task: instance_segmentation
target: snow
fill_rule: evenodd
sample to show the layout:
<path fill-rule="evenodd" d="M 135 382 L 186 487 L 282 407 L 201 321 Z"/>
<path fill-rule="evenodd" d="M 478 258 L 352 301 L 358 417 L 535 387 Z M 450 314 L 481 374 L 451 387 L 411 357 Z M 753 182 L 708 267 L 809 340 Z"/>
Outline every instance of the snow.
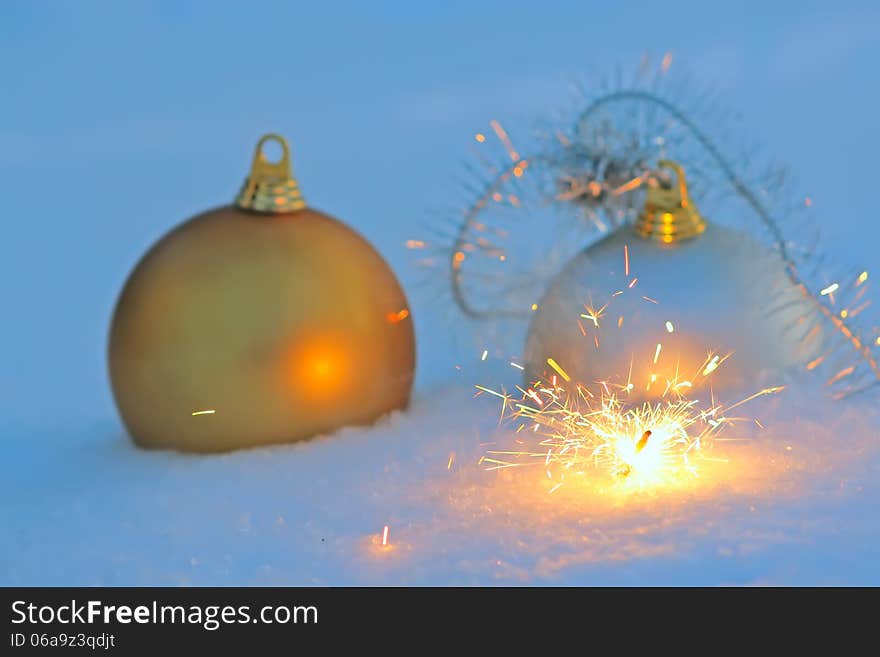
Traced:
<path fill-rule="evenodd" d="M 876 552 L 880 544 L 878 422 L 877 398 L 836 402 L 802 385 L 748 407 L 767 429 L 745 422 L 726 435 L 749 438 L 722 448 L 727 462 L 705 470 L 679 490 L 623 495 L 598 487 L 572 485 L 550 495 L 541 469 L 488 471 L 477 463 L 487 444 L 510 440 L 510 426 L 498 426 L 498 406 L 488 397 L 473 398 L 473 385 L 503 376 L 489 365 L 465 367 L 455 383 L 419 393 L 410 410 L 392 415 L 370 428 L 351 428 L 304 443 L 209 456 L 140 451 L 112 423 L 87 429 L 75 426 L 8 439 L 0 487 L 4 537 L 0 545 L 0 585 L 225 585 L 688 584 L 880 584 Z M 380 545 L 383 526 L 389 526 L 389 547 Z"/>
<path fill-rule="evenodd" d="M 473 399 L 474 384 L 495 386 L 516 381 L 498 349 L 523 349 L 522 326 L 475 345 L 450 333 L 449 298 L 421 288 L 404 240 L 449 232 L 437 219 L 462 207 L 460 162 L 474 133 L 498 118 L 519 145 L 536 121 L 571 103 L 567 82 L 633 68 L 643 53 L 674 51 L 673 69 L 695 67 L 695 81 L 717 89 L 721 103 L 746 118 L 730 139 L 755 140 L 773 160 L 789 161 L 826 234 L 815 245 L 816 263 L 878 272 L 876 202 L 876 84 L 876 10 L 800 8 L 754 21 L 755 11 L 727 12 L 715 29 L 695 34 L 684 9 L 658 8 L 649 20 L 635 21 L 615 5 L 583 7 L 566 21 L 543 7 L 529 16 L 471 3 L 427 17 L 414 2 L 392 22 L 349 12 L 298 3 L 247 33 L 239 27 L 254 14 L 251 5 L 212 13 L 136 7 L 131 3 L 57 6 L 48 22 L 36 3 L 19 3 L 10 20 L 0 21 L 0 70 L 10 92 L 0 104 L 0 167 L 4 182 L 5 249 L 1 264 L 3 366 L 0 370 L 0 585 L 117 584 L 880 584 L 878 393 L 835 403 L 804 378 L 780 395 L 744 409 L 768 427 L 725 447 L 727 459 L 685 489 L 623 498 L 596 488 L 565 486 L 551 496 L 539 470 L 488 472 L 476 465 L 488 442 L 509 440 L 492 399 Z M 411 299 L 420 348 L 414 405 L 368 429 L 349 429 L 305 443 L 212 456 L 140 451 L 126 438 L 112 405 L 106 373 L 106 334 L 115 298 L 133 264 L 157 238 L 186 217 L 230 200 L 239 188 L 257 136 L 276 129 L 294 143 L 294 164 L 310 202 L 357 227 L 388 259 Z M 272 103 L 255 100 L 254 89 L 272 89 Z M 585 21 L 605 26 L 583 39 Z M 391 548 L 376 544 L 388 524 Z M 812 232 L 800 231 L 791 237 L 812 244 Z M 289 34 L 304 18 L 313 28 Z M 484 347 L 491 351 L 488 363 L 476 362 Z"/>

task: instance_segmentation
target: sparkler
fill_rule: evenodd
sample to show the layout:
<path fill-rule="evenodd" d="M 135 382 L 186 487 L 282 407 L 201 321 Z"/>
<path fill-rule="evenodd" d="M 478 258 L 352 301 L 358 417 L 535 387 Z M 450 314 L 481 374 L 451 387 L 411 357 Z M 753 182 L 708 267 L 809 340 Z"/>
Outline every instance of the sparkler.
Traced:
<path fill-rule="evenodd" d="M 550 492 L 555 492 L 569 479 L 584 476 L 608 476 L 621 485 L 638 489 L 674 485 L 697 475 L 700 461 L 714 460 L 709 452 L 715 439 L 725 426 L 743 418 L 731 416 L 729 412 L 758 397 L 782 391 L 783 386 L 769 387 L 729 406 L 716 402 L 713 395 L 710 404 L 702 407 L 698 399 L 689 399 L 680 392 L 692 388 L 691 380 L 668 379 L 660 401 L 631 404 L 629 396 L 635 387 L 629 380 L 624 386 L 601 382 L 592 389 L 571 379 L 555 360 L 547 359 L 557 374 L 528 388 L 519 388 L 520 398 L 479 386 L 480 393 L 490 394 L 502 399 L 502 422 L 517 424 L 516 434 L 520 449 L 488 451 L 481 461 L 489 470 L 525 466 L 542 467 L 551 483 Z M 726 359 L 710 353 L 692 379 L 708 376 Z"/>

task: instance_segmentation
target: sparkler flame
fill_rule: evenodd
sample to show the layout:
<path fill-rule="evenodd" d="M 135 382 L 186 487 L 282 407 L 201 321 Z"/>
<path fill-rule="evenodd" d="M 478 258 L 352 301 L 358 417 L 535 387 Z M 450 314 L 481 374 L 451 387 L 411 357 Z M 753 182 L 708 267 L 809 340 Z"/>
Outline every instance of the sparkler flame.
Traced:
<path fill-rule="evenodd" d="M 628 488 L 661 487 L 680 484 L 685 479 L 697 476 L 699 461 L 714 460 L 708 453 L 716 436 L 725 426 L 743 418 L 730 416 L 728 412 L 758 397 L 782 391 L 782 386 L 766 388 L 734 404 L 726 406 L 713 400 L 708 406 L 701 406 L 699 400 L 687 398 L 679 391 L 690 388 L 687 381 L 668 381 L 661 400 L 632 404 L 628 396 L 634 385 L 615 386 L 601 381 L 594 390 L 582 384 L 571 382 L 557 362 L 552 362 L 559 375 L 520 390 L 521 399 L 477 385 L 478 390 L 502 398 L 502 422 L 517 423 L 516 436 L 521 449 L 488 451 L 481 461 L 489 470 L 525 466 L 542 466 L 552 484 L 550 492 L 556 492 L 569 478 L 580 476 L 605 476 Z M 709 361 L 716 363 L 724 361 L 710 355 Z M 535 438 L 524 438 L 532 432 Z"/>

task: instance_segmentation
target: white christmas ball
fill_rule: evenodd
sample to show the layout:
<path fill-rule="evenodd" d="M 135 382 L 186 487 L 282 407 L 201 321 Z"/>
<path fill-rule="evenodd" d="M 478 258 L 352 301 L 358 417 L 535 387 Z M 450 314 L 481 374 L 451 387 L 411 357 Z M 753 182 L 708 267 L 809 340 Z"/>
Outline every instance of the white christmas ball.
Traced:
<path fill-rule="evenodd" d="M 629 226 L 619 229 L 574 257 L 555 278 L 532 316 L 525 349 L 526 375 L 529 382 L 555 373 L 547 363 L 551 358 L 575 381 L 587 384 L 603 381 L 633 385 L 632 394 L 647 399 L 661 397 L 670 381 L 698 386 L 709 383 L 714 391 L 740 389 L 772 379 L 778 383 L 786 370 L 803 365 L 818 354 L 821 343 L 821 321 L 802 291 L 789 281 L 783 260 L 746 234 L 711 223 L 697 238 L 666 245 L 637 235 Z M 705 366 L 716 355 L 715 367 Z"/>

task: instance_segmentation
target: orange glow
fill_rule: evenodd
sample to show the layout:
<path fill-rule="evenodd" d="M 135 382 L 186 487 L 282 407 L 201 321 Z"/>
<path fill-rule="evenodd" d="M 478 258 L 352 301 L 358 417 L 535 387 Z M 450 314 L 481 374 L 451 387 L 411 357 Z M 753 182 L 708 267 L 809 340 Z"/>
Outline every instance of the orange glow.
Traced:
<path fill-rule="evenodd" d="M 336 399 L 350 386 L 352 374 L 348 352 L 341 343 L 325 336 L 300 342 L 294 350 L 291 357 L 292 367 L 291 374 L 296 393 L 315 402 L 324 399 Z"/>
<path fill-rule="evenodd" d="M 338 369 L 338 364 L 335 360 L 332 354 L 324 353 L 316 353 L 308 362 L 307 368 L 314 382 L 322 385 L 330 382 L 334 379 Z"/>
<path fill-rule="evenodd" d="M 388 313 L 386 317 L 388 322 L 394 324 L 404 320 L 410 315 L 409 311 L 406 307 L 400 310 L 401 311 Z"/>

